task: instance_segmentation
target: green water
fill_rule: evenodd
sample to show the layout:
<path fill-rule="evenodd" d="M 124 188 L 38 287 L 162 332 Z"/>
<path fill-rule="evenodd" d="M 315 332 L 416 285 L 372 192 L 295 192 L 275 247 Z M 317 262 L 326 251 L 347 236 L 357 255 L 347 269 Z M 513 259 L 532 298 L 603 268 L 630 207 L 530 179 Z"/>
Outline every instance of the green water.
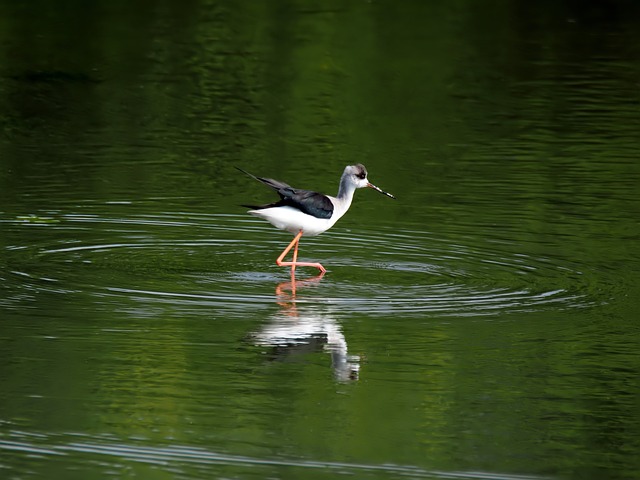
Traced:
<path fill-rule="evenodd" d="M 261 479 L 265 478 L 582 479 L 640 479 L 640 325 L 640 194 L 640 8 L 629 0 L 582 6 L 579 2 L 374 1 L 310 2 L 192 0 L 184 2 L 0 2 L 0 477 L 10 479 Z M 366 164 L 372 182 L 397 196 L 396 202 L 369 190 L 358 191 L 350 212 L 328 233 L 301 241 L 300 260 L 322 262 L 329 272 L 319 280 L 314 269 L 299 268 L 295 296 L 287 270 L 275 266 L 275 259 L 292 237 L 246 214 L 240 204 L 272 201 L 274 194 L 233 167 L 335 195 L 345 164 Z"/>

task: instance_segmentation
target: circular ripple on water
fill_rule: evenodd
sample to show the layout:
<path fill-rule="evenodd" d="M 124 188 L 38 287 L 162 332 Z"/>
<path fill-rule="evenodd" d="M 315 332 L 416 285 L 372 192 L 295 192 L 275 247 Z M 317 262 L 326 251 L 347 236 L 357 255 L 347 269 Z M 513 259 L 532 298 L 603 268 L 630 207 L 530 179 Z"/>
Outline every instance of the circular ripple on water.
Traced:
<path fill-rule="evenodd" d="M 261 222 L 232 215 L 165 214 L 110 218 L 97 215 L 62 215 L 59 222 L 45 226 L 56 231 L 55 238 L 6 248 L 11 259 L 6 267 L 14 285 L 19 284 L 24 287 L 5 296 L 5 303 L 44 291 L 55 293 L 88 293 L 102 300 L 123 298 L 195 309 L 205 307 L 239 312 L 273 305 L 274 300 L 292 300 L 287 270 L 273 267 L 273 258 L 289 239 Z M 337 230 L 318 238 L 304 240 L 301 257 L 321 260 L 330 270 L 325 277 L 308 285 L 303 281 L 297 288 L 296 302 L 322 304 L 335 307 L 336 312 L 359 312 L 375 315 L 398 314 L 408 316 L 430 314 L 457 316 L 481 316 L 537 310 L 547 308 L 563 309 L 582 308 L 602 302 L 593 292 L 593 276 L 565 260 L 520 252 L 533 250 L 532 246 L 461 236 L 442 237 L 425 231 L 398 228 L 354 231 Z M 315 273 L 314 269 L 299 269 L 298 280 Z"/>
<path fill-rule="evenodd" d="M 604 302 L 593 293 L 594 277 L 567 261 L 519 253 L 517 245 L 471 238 L 444 239 L 423 231 L 383 229 L 356 233 L 339 233 L 336 242 L 345 248 L 330 261 L 335 270 L 358 271 L 357 279 L 344 281 L 328 275 L 322 282 L 326 288 L 306 294 L 301 301 L 317 301 L 342 306 L 351 311 L 359 311 L 375 314 L 421 315 L 427 313 L 457 316 L 476 316 L 539 310 L 544 308 L 565 309 L 583 308 Z M 326 250 L 326 255 L 336 255 L 335 251 Z"/>

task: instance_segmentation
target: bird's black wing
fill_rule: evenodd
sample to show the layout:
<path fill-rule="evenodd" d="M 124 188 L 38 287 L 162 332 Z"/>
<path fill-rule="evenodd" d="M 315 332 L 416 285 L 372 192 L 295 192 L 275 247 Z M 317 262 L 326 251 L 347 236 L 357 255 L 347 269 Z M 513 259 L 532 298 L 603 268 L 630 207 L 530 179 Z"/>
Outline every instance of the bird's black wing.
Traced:
<path fill-rule="evenodd" d="M 258 181 L 272 188 L 277 191 L 284 189 L 293 189 L 290 185 L 280 181 L 268 178 L 258 177 L 236 166 L 235 168 Z"/>
<path fill-rule="evenodd" d="M 331 218 L 333 212 L 334 206 L 327 196 L 316 192 L 294 188 L 283 182 L 268 178 L 258 177 L 238 167 L 235 167 L 240 171 L 268 186 L 276 190 L 281 198 L 280 201 L 269 204 L 259 206 L 251 205 L 243 205 L 249 208 L 258 209 L 262 209 L 283 206 L 289 206 L 298 209 L 304 213 L 319 218 Z"/>
<path fill-rule="evenodd" d="M 316 192 L 305 190 L 289 188 L 277 190 L 282 199 L 278 204 L 294 207 L 307 214 L 319 218 L 327 219 L 332 217 L 334 208 L 333 204 L 327 196 Z"/>

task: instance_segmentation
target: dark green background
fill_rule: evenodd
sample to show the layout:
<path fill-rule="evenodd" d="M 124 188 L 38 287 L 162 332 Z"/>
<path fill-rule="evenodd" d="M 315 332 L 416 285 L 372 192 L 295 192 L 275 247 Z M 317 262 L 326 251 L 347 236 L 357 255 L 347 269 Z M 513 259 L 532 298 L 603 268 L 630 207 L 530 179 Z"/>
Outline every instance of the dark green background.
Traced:
<path fill-rule="evenodd" d="M 180 2 L 68 1 L 0 1 L 0 465 L 10 479 L 215 478 L 440 478 L 518 478 L 633 479 L 640 470 L 639 302 L 640 234 L 640 5 L 631 1 L 223 1 L 189 0 Z M 333 194 L 345 164 L 365 163 L 373 183 L 397 195 L 397 202 L 369 191 L 358 191 L 350 212 L 329 233 L 301 242 L 300 258 L 322 262 L 329 271 L 320 282 L 299 285 L 295 300 L 285 291 L 288 273 L 273 262 L 291 237 L 245 214 L 239 204 L 269 201 L 273 194 L 232 167 Z M 297 345 L 259 341 L 274 331 Z M 359 375 L 344 375 L 340 361 L 359 367 Z"/>

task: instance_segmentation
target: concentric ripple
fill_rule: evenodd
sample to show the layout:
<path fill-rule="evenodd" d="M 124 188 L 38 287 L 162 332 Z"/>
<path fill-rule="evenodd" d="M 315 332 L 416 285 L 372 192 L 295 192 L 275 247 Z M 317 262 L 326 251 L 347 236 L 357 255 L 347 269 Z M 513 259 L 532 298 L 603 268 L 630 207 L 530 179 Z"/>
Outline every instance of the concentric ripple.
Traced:
<path fill-rule="evenodd" d="M 208 478 L 223 466 L 242 470 L 247 469 L 256 477 L 256 469 L 262 477 L 273 477 L 273 472 L 282 469 L 301 477 L 314 472 L 330 472 L 335 475 L 350 475 L 359 478 L 380 478 L 381 473 L 396 478 L 476 480 L 542 480 L 546 477 L 527 475 L 515 475 L 506 473 L 473 471 L 448 471 L 428 470 L 411 465 L 371 464 L 306 460 L 298 458 L 264 458 L 214 451 L 196 446 L 180 445 L 155 446 L 146 444 L 140 440 L 121 440 L 112 436 L 92 436 L 75 433 L 63 434 L 37 434 L 14 430 L 0 437 L 0 452 L 10 452 L 15 457 L 30 461 L 32 466 L 39 469 L 46 465 L 54 465 L 59 461 L 69 462 L 69 456 L 74 455 L 74 471 L 82 472 L 88 468 L 95 468 L 96 463 L 110 471 L 113 476 L 119 477 L 127 471 L 126 461 L 150 465 L 171 472 L 181 478 Z"/>
<path fill-rule="evenodd" d="M 19 242 L 5 246 L 4 289 L 8 290 L 0 301 L 5 306 L 18 305 L 39 294 L 86 294 L 104 304 L 133 300 L 191 310 L 206 307 L 241 313 L 245 310 L 271 306 L 283 291 L 291 290 L 287 271 L 273 266 L 273 259 L 289 237 L 256 220 L 234 215 L 210 215 L 180 212 L 153 215 L 135 214 L 113 218 L 94 213 L 52 213 L 46 217 L 22 218 L 3 222 L 16 238 L 34 238 L 29 243 Z M 406 316 L 433 314 L 449 316 L 483 316 L 551 308 L 567 309 L 587 307 L 603 302 L 602 293 L 596 294 L 591 274 L 566 259 L 532 255 L 540 246 L 401 228 L 351 231 L 337 228 L 321 237 L 305 239 L 301 257 L 322 260 L 330 273 L 310 286 L 302 281 L 297 288 L 295 301 L 335 305 L 337 311 L 357 311 L 372 315 L 400 314 Z M 316 270 L 298 269 L 298 280 L 314 275 Z"/>
<path fill-rule="evenodd" d="M 567 262 L 512 251 L 512 244 L 506 248 L 490 243 L 479 245 L 477 239 L 469 239 L 469 243 L 440 238 L 426 232 L 406 230 L 390 232 L 384 230 L 354 235 L 338 234 L 356 246 L 349 258 L 340 258 L 338 264 L 374 270 L 366 284 L 367 296 L 362 296 L 363 285 L 353 282 L 340 282 L 335 284 L 336 295 L 311 296 L 310 300 L 341 304 L 371 313 L 389 314 L 393 312 L 405 315 L 428 313 L 463 316 L 494 315 L 501 312 L 513 313 L 551 307 L 564 309 L 591 306 L 605 300 L 592 293 L 592 276 Z"/>

